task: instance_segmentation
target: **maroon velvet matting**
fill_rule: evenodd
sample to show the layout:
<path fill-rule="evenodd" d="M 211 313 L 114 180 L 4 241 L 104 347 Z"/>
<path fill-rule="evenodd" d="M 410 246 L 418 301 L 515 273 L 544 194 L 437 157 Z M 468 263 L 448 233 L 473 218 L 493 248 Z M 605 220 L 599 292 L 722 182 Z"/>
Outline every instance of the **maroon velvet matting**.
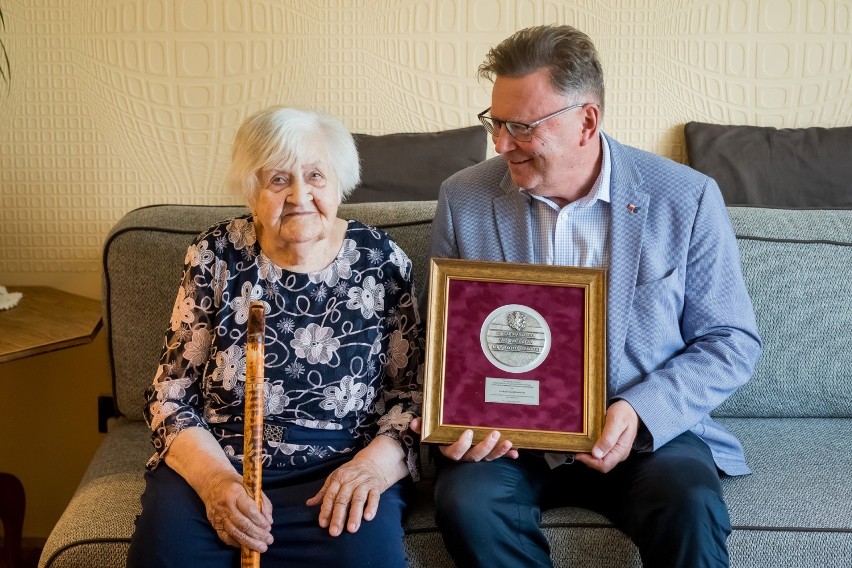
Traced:
<path fill-rule="evenodd" d="M 581 287 L 520 284 L 451 279 L 448 286 L 448 300 L 445 345 L 446 359 L 445 363 L 442 424 L 491 428 L 525 429 L 577 433 L 584 432 L 583 408 L 584 386 L 583 374 L 585 290 Z M 546 319 L 552 335 L 550 351 L 544 362 L 533 370 L 521 373 L 503 371 L 492 364 L 481 349 L 480 336 L 482 324 L 492 311 L 508 304 L 519 304 L 533 309 Z M 516 404 L 485 402 L 485 377 L 539 381 L 539 406 Z"/>

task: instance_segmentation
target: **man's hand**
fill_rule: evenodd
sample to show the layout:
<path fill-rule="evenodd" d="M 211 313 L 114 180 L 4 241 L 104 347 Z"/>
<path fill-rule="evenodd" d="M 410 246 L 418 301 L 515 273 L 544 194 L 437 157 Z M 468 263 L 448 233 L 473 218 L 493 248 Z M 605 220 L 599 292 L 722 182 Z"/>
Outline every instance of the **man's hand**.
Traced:
<path fill-rule="evenodd" d="M 463 432 L 457 441 L 450 445 L 442 445 L 438 447 L 442 454 L 449 459 L 456 461 L 491 461 L 503 457 L 515 459 L 519 456 L 518 451 L 512 448 L 512 443 L 508 440 L 500 440 L 501 436 L 498 431 L 492 431 L 482 442 L 472 446 L 473 431 L 468 429 Z M 416 418 L 411 421 L 410 427 L 417 434 L 421 434 L 421 418 Z"/>
<path fill-rule="evenodd" d="M 575 453 L 575 459 L 589 467 L 604 473 L 611 471 L 617 464 L 625 460 L 629 455 L 638 431 L 639 418 L 632 406 L 624 400 L 618 400 L 607 409 L 604 428 L 600 438 L 595 442 L 591 453 Z"/>

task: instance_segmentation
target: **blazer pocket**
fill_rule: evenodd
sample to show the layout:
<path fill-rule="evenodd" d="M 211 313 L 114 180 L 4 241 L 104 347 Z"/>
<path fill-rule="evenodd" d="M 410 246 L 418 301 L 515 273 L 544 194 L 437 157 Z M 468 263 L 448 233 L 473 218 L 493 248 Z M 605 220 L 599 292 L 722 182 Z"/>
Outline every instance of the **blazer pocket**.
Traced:
<path fill-rule="evenodd" d="M 630 313 L 630 321 L 625 349 L 629 357 L 633 359 L 644 372 L 650 371 L 683 347 L 683 343 L 679 321 L 683 299 L 683 290 L 679 281 L 679 270 L 675 267 L 662 278 L 646 282 L 636 287 Z"/>
<path fill-rule="evenodd" d="M 646 281 L 636 286 L 634 297 L 651 292 L 656 288 L 667 287 L 676 284 L 679 272 L 677 267 L 674 267 L 661 278 L 648 281 Z"/>

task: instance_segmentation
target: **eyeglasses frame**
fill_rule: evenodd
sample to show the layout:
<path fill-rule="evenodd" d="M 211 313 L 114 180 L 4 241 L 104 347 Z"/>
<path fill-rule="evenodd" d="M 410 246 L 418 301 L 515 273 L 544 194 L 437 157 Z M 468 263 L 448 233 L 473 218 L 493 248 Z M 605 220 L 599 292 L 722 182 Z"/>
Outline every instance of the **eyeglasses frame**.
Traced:
<path fill-rule="evenodd" d="M 595 104 L 588 102 L 577 103 L 556 111 L 552 113 L 527 124 L 515 121 L 507 121 L 497 120 L 501 125 L 505 125 L 510 135 L 517 140 L 521 142 L 529 142 L 532 138 L 532 130 L 543 122 L 549 119 L 571 110 L 583 107 L 588 104 Z M 484 115 L 492 109 L 489 107 L 477 115 L 477 117 L 483 126 L 490 134 L 495 135 L 495 118 Z M 519 126 L 525 128 L 529 133 L 529 137 L 525 139 L 519 137 L 511 131 L 514 126 Z"/>

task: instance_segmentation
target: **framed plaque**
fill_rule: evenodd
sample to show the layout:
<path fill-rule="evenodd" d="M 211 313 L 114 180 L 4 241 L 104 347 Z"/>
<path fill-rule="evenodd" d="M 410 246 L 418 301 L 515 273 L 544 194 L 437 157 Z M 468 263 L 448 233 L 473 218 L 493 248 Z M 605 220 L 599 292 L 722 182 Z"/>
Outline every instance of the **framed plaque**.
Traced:
<path fill-rule="evenodd" d="M 472 429 L 476 444 L 495 428 L 517 448 L 572 452 L 589 452 L 602 431 L 605 410 L 606 360 L 606 270 L 600 269 L 448 259 L 431 259 L 422 440 L 433 443 L 453 443 L 465 429 Z"/>

